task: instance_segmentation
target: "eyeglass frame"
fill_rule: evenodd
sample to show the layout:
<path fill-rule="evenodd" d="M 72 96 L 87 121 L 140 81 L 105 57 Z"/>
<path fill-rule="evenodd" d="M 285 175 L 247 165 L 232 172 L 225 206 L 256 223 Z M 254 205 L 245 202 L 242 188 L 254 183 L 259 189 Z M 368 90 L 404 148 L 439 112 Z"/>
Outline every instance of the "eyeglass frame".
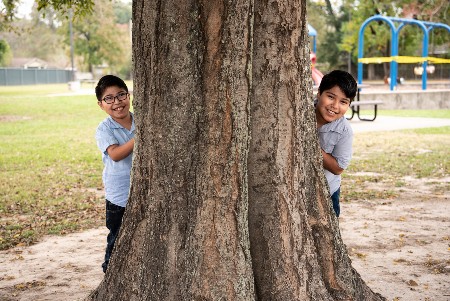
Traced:
<path fill-rule="evenodd" d="M 122 91 L 115 95 L 116 96 L 109 95 L 105 96 L 102 100 L 103 101 L 107 104 L 111 104 L 115 103 L 116 99 L 120 102 L 125 100 L 130 94 L 128 92 Z M 110 102 L 108 102 L 104 99 L 108 97 L 112 97 L 112 101 Z M 123 99 L 119 99 L 123 94 L 124 96 L 124 98 Z"/>

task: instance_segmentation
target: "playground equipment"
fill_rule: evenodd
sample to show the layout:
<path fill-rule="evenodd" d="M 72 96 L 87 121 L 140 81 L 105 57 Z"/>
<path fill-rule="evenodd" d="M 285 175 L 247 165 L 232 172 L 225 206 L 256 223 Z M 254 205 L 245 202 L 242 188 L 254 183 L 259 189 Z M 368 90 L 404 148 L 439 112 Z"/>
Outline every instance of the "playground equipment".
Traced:
<path fill-rule="evenodd" d="M 316 68 L 315 67 L 316 59 L 316 55 L 315 53 L 311 53 L 310 56 L 310 58 L 312 65 L 311 67 L 312 75 L 313 82 L 315 86 L 319 86 L 321 81 L 323 77 L 324 76 L 322 72 L 321 72 Z"/>
<path fill-rule="evenodd" d="M 309 36 L 313 37 L 313 53 L 316 53 L 316 42 L 317 32 L 312 26 L 308 24 L 308 32 Z"/>
<path fill-rule="evenodd" d="M 428 61 L 435 63 L 450 63 L 450 59 L 445 59 L 430 57 L 428 57 L 428 49 L 429 33 L 433 28 L 440 27 L 445 28 L 450 34 L 450 26 L 442 23 L 437 23 L 421 21 L 413 19 L 409 19 L 392 17 L 388 17 L 380 15 L 376 15 L 367 19 L 361 26 L 359 32 L 358 57 L 358 83 L 362 84 L 363 64 L 376 63 L 390 62 L 390 78 L 395 80 L 390 80 L 390 90 L 393 91 L 397 84 L 398 70 L 398 63 L 422 63 L 422 70 L 428 70 L 427 67 Z M 369 23 L 374 21 L 384 21 L 390 26 L 392 38 L 391 39 L 391 57 L 363 58 L 364 46 L 364 30 Z M 422 57 L 398 56 L 398 43 L 400 30 L 407 24 L 413 24 L 419 26 L 423 31 L 423 38 Z M 427 72 L 422 72 L 422 90 L 426 90 L 427 86 Z M 397 23 L 399 27 L 395 27 Z"/>
<path fill-rule="evenodd" d="M 316 42 L 317 32 L 312 26 L 308 24 L 308 32 L 309 36 L 313 37 L 313 50 L 310 54 L 310 58 L 312 65 L 311 67 L 312 71 L 312 76 L 313 82 L 315 86 L 319 86 L 322 79 L 324 75 L 316 68 L 315 69 L 316 58 L 316 54 L 317 46 Z"/>

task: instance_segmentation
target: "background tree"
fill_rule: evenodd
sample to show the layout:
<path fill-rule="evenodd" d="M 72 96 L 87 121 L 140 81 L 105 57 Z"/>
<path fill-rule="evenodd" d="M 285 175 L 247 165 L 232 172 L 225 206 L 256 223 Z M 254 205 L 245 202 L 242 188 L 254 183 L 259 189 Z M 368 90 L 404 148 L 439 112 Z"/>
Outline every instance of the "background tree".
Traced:
<path fill-rule="evenodd" d="M 5 32 L 4 37 L 9 42 L 13 54 L 15 58 L 39 58 L 46 61 L 52 66 L 66 67 L 69 61 L 63 41 L 63 37 L 58 32 L 58 25 L 60 22 L 56 13 L 52 8 L 48 8 L 38 11 L 36 5 L 34 5 L 29 18 L 25 18 L 18 20 L 13 23 L 15 30 L 11 32 Z"/>
<path fill-rule="evenodd" d="M 129 42 L 123 44 L 124 48 L 124 60 L 119 64 L 115 63 L 117 74 L 122 77 L 128 79 L 132 78 L 132 66 L 131 43 L 131 3 L 125 3 L 121 1 L 116 0 L 113 4 L 113 8 L 116 19 L 116 23 L 122 30 L 127 32 L 123 34 L 123 38 L 127 37 Z"/>
<path fill-rule="evenodd" d="M 0 66 L 6 66 L 9 62 L 11 60 L 11 56 L 12 56 L 9 44 L 4 40 L 0 40 Z"/>
<path fill-rule="evenodd" d="M 0 6 L 0 32 L 7 31 L 12 29 L 10 25 L 14 18 L 15 14 L 16 6 L 18 5 L 18 1 L 16 1 L 2 0 L 2 6 Z"/>
<path fill-rule="evenodd" d="M 348 53 L 345 49 L 338 47 L 342 40 L 342 27 L 349 20 L 351 11 L 350 10 L 354 2 L 352 1 L 347 1 L 339 2 L 330 0 L 320 1 L 309 0 L 308 5 L 308 22 L 318 31 L 317 44 L 317 58 L 318 66 L 325 73 L 334 69 L 347 69 Z"/>
<path fill-rule="evenodd" d="M 116 26 L 116 16 L 109 0 L 95 0 L 95 13 L 73 17 L 74 50 L 75 54 L 84 58 L 78 62 L 81 64 L 80 69 L 94 73 L 94 66 L 108 65 L 109 72 L 117 73 L 121 66 L 128 62 L 130 45 L 130 40 L 129 31 L 123 27 Z M 68 21 L 66 21 L 66 43 L 70 45 L 69 34 Z"/>
<path fill-rule="evenodd" d="M 57 11 L 63 14 L 67 14 L 70 8 L 75 8 L 75 15 L 82 15 L 91 13 L 94 5 L 94 0 L 36 0 L 35 2 L 39 11 L 44 11 L 49 8 Z M 17 18 L 17 8 L 20 4 L 20 0 L 1 0 L 0 7 L 0 32 L 6 31 L 15 29 L 12 24 Z"/>
<path fill-rule="evenodd" d="M 120 1 L 114 1 L 113 3 L 113 7 L 114 13 L 116 17 L 116 23 L 119 24 L 128 24 L 131 20 L 132 15 L 131 6 L 129 3 L 125 3 Z"/>
<path fill-rule="evenodd" d="M 131 68 L 131 47 L 130 24 L 131 4 L 118 1 L 98 0 L 95 9 L 95 15 L 86 13 L 94 9 L 84 2 L 82 7 L 72 6 L 76 14 L 73 21 L 75 49 L 75 64 L 80 71 L 92 71 L 94 65 L 108 66 L 106 72 L 116 73 L 125 78 L 130 78 Z M 50 65 L 63 68 L 68 66 L 70 55 L 69 17 L 68 3 L 64 4 L 64 1 L 59 1 L 57 6 L 41 1 L 33 6 L 32 13 L 27 18 L 18 19 L 11 17 L 12 23 L 9 23 L 10 28 L 14 28 L 14 31 L 6 32 L 2 34 L 9 43 L 15 57 L 36 57 L 47 61 Z"/>

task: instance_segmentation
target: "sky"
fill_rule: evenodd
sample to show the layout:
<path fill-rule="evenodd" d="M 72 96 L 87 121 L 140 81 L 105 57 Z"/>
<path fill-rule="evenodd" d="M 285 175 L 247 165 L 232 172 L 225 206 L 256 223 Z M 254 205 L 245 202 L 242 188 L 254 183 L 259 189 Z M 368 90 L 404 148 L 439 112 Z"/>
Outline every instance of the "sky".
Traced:
<path fill-rule="evenodd" d="M 20 4 L 18 7 L 18 17 L 20 17 L 20 18 L 28 15 L 31 13 L 32 7 L 34 3 L 34 0 L 20 0 Z"/>

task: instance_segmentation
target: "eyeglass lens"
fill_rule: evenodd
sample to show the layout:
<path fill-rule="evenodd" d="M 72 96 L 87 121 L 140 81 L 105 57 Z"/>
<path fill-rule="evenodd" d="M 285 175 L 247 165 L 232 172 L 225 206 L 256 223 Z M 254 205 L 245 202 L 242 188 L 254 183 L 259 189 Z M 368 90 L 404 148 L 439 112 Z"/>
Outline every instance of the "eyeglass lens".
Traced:
<path fill-rule="evenodd" d="M 121 101 L 125 100 L 128 95 L 129 94 L 125 92 L 121 92 L 115 96 L 106 96 L 103 100 L 108 104 L 110 104 L 114 102 L 116 98 L 120 101 Z"/>

